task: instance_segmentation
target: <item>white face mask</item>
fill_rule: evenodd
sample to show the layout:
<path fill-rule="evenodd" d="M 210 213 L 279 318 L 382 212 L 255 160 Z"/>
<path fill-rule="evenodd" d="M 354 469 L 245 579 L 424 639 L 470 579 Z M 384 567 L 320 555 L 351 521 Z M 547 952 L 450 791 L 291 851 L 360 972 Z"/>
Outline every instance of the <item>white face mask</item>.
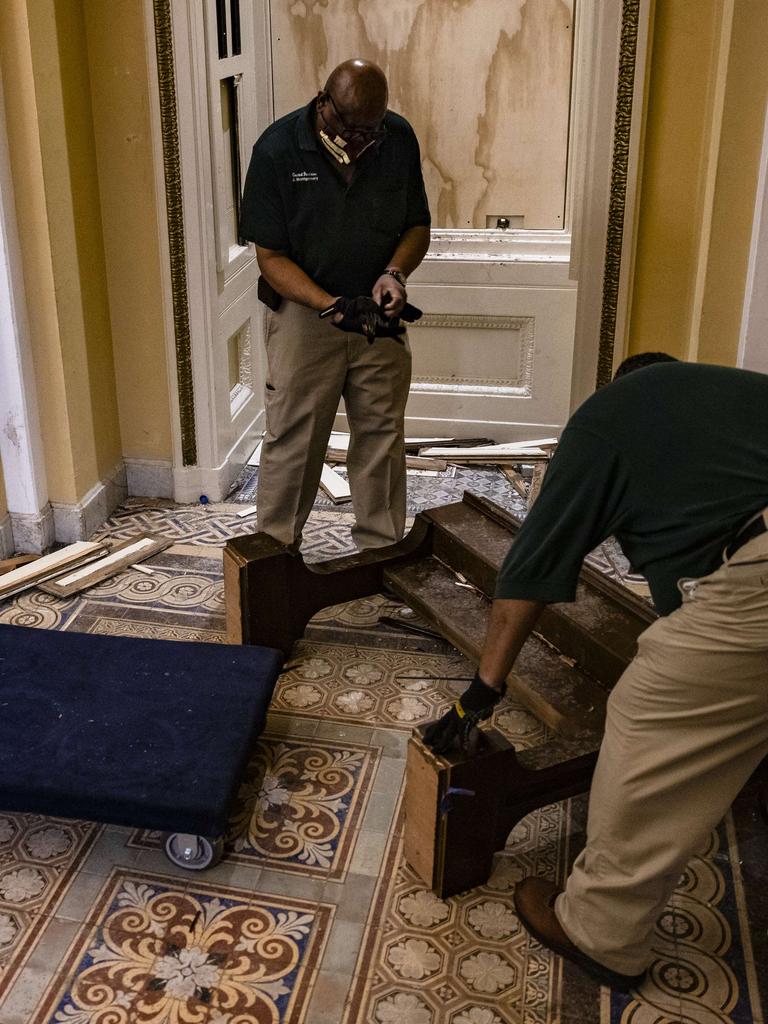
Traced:
<path fill-rule="evenodd" d="M 319 135 L 324 146 L 327 150 L 340 164 L 349 165 L 351 162 L 349 155 L 345 151 L 347 144 L 338 134 L 333 141 L 324 130 L 320 128 Z"/>

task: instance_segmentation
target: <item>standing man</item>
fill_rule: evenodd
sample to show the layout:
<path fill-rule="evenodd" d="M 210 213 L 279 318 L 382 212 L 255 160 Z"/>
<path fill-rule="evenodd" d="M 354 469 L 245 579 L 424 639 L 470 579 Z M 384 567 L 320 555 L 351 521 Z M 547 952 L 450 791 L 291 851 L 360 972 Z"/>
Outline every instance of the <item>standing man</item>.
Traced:
<path fill-rule="evenodd" d="M 622 377 L 589 398 L 567 424 L 535 505 L 525 521 L 499 573 L 487 639 L 476 678 L 452 710 L 431 726 L 424 740 L 440 753 L 479 719 L 486 718 L 505 692 L 504 680 L 545 604 L 573 600 L 583 557 L 611 534 L 617 538 L 634 569 L 646 575 L 660 618 L 640 636 L 637 654 L 613 689 L 608 704 L 605 731 L 590 794 L 586 847 L 577 859 L 564 891 L 546 879 L 529 877 L 518 885 L 514 898 L 520 920 L 537 939 L 605 984 L 625 992 L 639 983 L 650 960 L 654 927 L 691 855 L 699 851 L 768 749 L 768 376 L 738 369 L 669 361 L 647 366 L 642 355 L 623 365 Z"/>
<path fill-rule="evenodd" d="M 354 58 L 333 70 L 323 91 L 306 106 L 278 120 L 256 141 L 246 181 L 242 207 L 241 234 L 254 242 L 261 274 L 260 295 L 269 306 L 267 333 L 266 431 L 262 448 L 257 504 L 259 529 L 287 545 L 298 545 L 318 487 L 327 445 L 340 399 L 343 395 L 351 437 L 347 463 L 356 523 L 352 535 L 359 548 L 383 546 L 402 539 L 405 517 L 404 413 L 410 385 L 411 355 L 406 334 L 395 334 L 406 299 L 406 280 L 428 252 L 430 216 L 424 188 L 417 140 L 408 122 L 387 109 L 388 89 L 385 74 L 374 63 Z M 376 307 L 386 318 L 393 318 L 391 336 L 366 337 L 370 315 Z M 317 315 L 334 307 L 324 320 Z"/>

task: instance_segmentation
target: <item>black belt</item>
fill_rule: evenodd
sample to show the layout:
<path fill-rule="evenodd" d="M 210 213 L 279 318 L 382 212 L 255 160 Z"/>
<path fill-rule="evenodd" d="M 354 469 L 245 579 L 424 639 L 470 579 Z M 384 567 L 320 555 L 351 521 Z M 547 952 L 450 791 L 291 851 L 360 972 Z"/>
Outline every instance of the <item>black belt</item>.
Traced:
<path fill-rule="evenodd" d="M 736 536 L 725 549 L 725 556 L 729 559 L 742 547 L 748 542 L 768 531 L 764 515 L 760 514 L 758 517 L 752 520 L 738 532 Z"/>

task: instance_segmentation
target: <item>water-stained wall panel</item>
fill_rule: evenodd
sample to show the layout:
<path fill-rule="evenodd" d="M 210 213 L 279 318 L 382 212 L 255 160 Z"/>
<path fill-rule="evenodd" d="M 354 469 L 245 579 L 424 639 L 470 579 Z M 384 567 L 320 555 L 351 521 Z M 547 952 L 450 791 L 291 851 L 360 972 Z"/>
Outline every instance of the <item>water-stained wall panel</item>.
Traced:
<path fill-rule="evenodd" d="M 390 79 L 390 107 L 405 115 L 413 125 L 421 142 L 424 170 L 435 226 L 454 228 L 496 227 L 496 217 L 514 218 L 510 226 L 530 229 L 563 227 L 573 13 L 573 0 L 386 0 L 271 0 L 275 109 L 277 117 L 304 104 L 323 86 L 331 69 L 348 57 L 362 56 L 380 63 Z"/>

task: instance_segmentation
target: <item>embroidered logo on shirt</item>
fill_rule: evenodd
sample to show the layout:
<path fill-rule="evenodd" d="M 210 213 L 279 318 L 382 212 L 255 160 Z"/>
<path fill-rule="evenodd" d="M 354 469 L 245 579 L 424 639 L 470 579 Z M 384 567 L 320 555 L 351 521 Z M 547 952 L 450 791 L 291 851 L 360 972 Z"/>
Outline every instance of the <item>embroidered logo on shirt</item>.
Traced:
<path fill-rule="evenodd" d="M 303 171 L 301 172 L 291 172 L 292 181 L 296 184 L 301 184 L 311 182 L 316 182 L 320 179 L 316 172 Z"/>

